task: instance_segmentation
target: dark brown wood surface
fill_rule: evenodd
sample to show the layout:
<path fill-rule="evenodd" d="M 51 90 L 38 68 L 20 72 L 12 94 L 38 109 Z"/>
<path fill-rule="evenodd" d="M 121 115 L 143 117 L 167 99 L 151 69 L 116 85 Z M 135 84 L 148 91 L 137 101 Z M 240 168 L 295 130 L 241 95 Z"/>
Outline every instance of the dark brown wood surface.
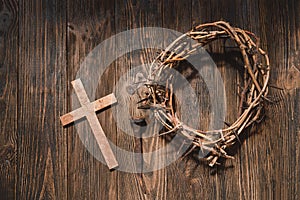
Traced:
<path fill-rule="evenodd" d="M 296 0 L 292 1 L 276 0 L 271 1 L 245 0 L 167 0 L 163 1 L 145 0 L 66 0 L 0 0 L 0 199 L 233 199 L 300 199 L 300 26 L 300 2 Z M 84 146 L 73 126 L 64 129 L 60 122 L 60 116 L 71 111 L 71 83 L 75 78 L 81 63 L 91 50 L 103 41 L 117 33 L 137 27 L 154 26 L 168 28 L 185 33 L 198 23 L 224 20 L 235 26 L 254 32 L 261 38 L 261 45 L 269 54 L 271 65 L 271 74 L 270 85 L 283 89 L 270 88 L 270 96 L 275 103 L 266 105 L 265 121 L 243 135 L 242 143 L 234 152 L 235 160 L 226 161 L 223 166 L 211 168 L 191 155 L 178 160 L 165 168 L 151 173 L 135 174 L 116 171 L 110 172 L 107 167 L 93 157 Z M 132 151 L 150 151 L 166 144 L 166 140 L 157 138 L 140 140 L 130 136 L 119 129 L 113 121 L 112 110 L 107 110 L 98 114 L 99 120 L 108 138 L 120 147 Z M 106 85 L 97 90 L 96 98 L 100 98 L 112 92 L 118 79 L 135 64 L 149 63 L 156 54 L 148 49 L 141 53 L 133 52 L 120 57 L 107 68 L 99 85 Z M 226 121 L 233 122 L 237 112 L 237 92 L 240 79 L 234 65 L 226 60 L 232 54 L 223 55 L 221 42 L 210 50 L 221 52 L 213 56 L 225 81 L 228 106 Z"/>

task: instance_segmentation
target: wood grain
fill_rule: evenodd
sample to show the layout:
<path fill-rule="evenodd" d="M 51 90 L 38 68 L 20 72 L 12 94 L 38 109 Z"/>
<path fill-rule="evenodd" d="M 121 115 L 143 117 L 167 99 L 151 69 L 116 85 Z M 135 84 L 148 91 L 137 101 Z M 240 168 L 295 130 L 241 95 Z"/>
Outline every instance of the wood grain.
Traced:
<path fill-rule="evenodd" d="M 300 89 L 299 85 L 300 69 L 300 3 L 296 0 L 244 0 L 199 0 L 176 1 L 142 0 L 114 0 L 110 1 L 92 0 L 43 1 L 31 0 L 0 0 L 0 173 L 0 194 L 2 199 L 252 199 L 300 199 L 300 193 Z M 90 51 L 104 40 L 117 33 L 137 27 L 154 26 L 169 28 L 182 32 L 189 31 L 195 24 L 220 20 L 228 21 L 231 25 L 246 29 L 257 34 L 261 39 L 261 45 L 269 54 L 271 65 L 271 74 L 270 85 L 283 89 L 270 88 L 270 98 L 276 103 L 266 104 L 265 119 L 262 123 L 245 132 L 239 145 L 232 152 L 236 159 L 212 169 L 197 159 L 197 152 L 176 161 L 166 168 L 151 173 L 134 174 L 117 171 L 110 172 L 107 167 L 93 157 L 85 147 L 74 127 L 62 128 L 58 117 L 72 109 L 71 95 L 73 91 L 69 83 L 76 79 L 76 74 L 81 64 Z M 222 48 L 232 43 L 215 42 L 208 49 L 225 81 L 227 100 L 227 110 L 226 121 L 231 124 L 235 119 L 237 111 L 239 84 L 241 80 L 237 53 L 232 49 Z M 112 109 L 96 114 L 108 138 L 119 147 L 129 151 L 142 152 L 150 152 L 165 145 L 167 141 L 163 138 L 138 139 L 125 133 L 117 126 L 112 114 Z M 135 66 L 150 62 L 155 54 L 150 48 L 142 51 L 134 51 L 120 57 L 108 67 L 101 78 L 95 96 L 99 98 L 111 93 L 120 78 Z M 205 105 L 210 101 L 202 79 L 195 75 L 189 77 L 189 81 L 197 90 L 199 95 L 198 100 Z M 210 113 L 209 106 L 200 107 L 202 117 L 199 123 L 204 127 L 208 126 Z M 138 99 L 133 96 L 131 104 L 131 115 L 148 115 L 137 110 L 134 102 Z M 186 67 L 180 72 L 190 76 L 190 68 Z M 156 131 L 148 129 L 138 133 L 143 134 Z M 142 157 L 144 164 L 152 159 Z M 83 131 L 89 130 L 89 126 L 83 126 Z M 147 41 L 151 42 L 151 35 L 147 35 Z M 91 152 L 96 152 L 96 147 Z"/>
<path fill-rule="evenodd" d="M 18 54 L 18 1 L 8 1 L 0 1 L 0 196 L 4 199 L 14 199 L 16 196 L 16 192 L 17 160 L 17 125 L 16 121 L 17 115 L 17 83 L 18 61 L 15 56 Z"/>
<path fill-rule="evenodd" d="M 79 78 L 71 82 L 78 99 L 82 107 L 78 109 L 64 115 L 60 118 L 63 126 L 71 123 L 76 121 L 73 119 L 79 119 L 86 118 L 91 129 L 94 137 L 107 165 L 110 170 L 114 169 L 118 167 L 118 163 L 108 141 L 95 112 L 106 107 L 116 103 L 117 101 L 113 93 L 95 101 L 91 102 L 88 97 L 82 82 Z M 99 108 L 98 110 L 94 108 Z"/>
<path fill-rule="evenodd" d="M 117 101 L 115 96 L 112 92 L 111 94 L 96 100 L 92 102 L 89 102 L 93 108 L 93 111 L 96 112 L 114 104 L 118 102 Z M 77 109 L 66 114 L 60 117 L 63 127 L 78 120 L 84 117 L 84 113 L 87 111 L 82 107 L 78 109 Z"/>
<path fill-rule="evenodd" d="M 68 82 L 74 81 L 78 68 L 90 51 L 104 40 L 111 36 L 115 33 L 114 14 L 114 1 L 99 1 L 95 0 L 83 1 L 77 1 L 69 0 L 67 9 L 68 21 L 67 41 L 68 61 Z M 68 163 L 68 199 L 116 199 L 118 186 L 116 183 L 117 175 L 116 171 L 110 172 L 107 167 L 93 157 L 88 151 L 78 136 L 78 132 L 71 128 L 68 133 L 68 159 L 72 161 Z M 99 121 L 106 133 L 107 138 L 114 143 L 116 143 L 116 137 L 117 133 L 116 128 L 111 122 L 113 121 L 111 109 L 98 114 Z M 114 84 L 107 84 L 111 82 L 114 83 L 115 77 L 108 77 L 108 73 L 114 73 L 115 68 L 113 64 L 108 67 L 111 71 L 107 70 L 102 76 L 108 78 L 102 82 L 97 86 L 102 89 L 96 92 L 95 96 L 99 98 L 112 93 Z M 87 125 L 80 131 L 84 132 L 90 129 Z M 95 149 L 91 149 L 92 152 L 97 152 L 96 145 Z M 88 73 L 93 73 L 93 71 L 89 71 Z"/>
<path fill-rule="evenodd" d="M 18 118 L 16 119 L 18 124 L 18 141 L 17 180 L 16 199 L 67 199 L 67 147 L 66 149 L 67 140 L 66 133 L 64 132 L 58 117 L 67 111 L 66 96 L 67 73 L 66 68 L 66 6 L 64 2 L 60 1 L 25 1 L 19 1 L 19 51 L 18 55 L 19 59 L 18 74 Z"/>
<path fill-rule="evenodd" d="M 191 192 L 188 190 L 191 186 L 189 176 L 189 172 L 192 167 L 191 164 L 193 162 L 187 163 L 186 159 L 179 159 L 166 168 L 167 174 L 165 179 L 166 185 L 166 199 L 190 199 Z M 162 16 L 163 20 L 163 27 L 171 29 L 184 33 L 192 27 L 191 15 L 192 13 L 192 0 L 183 1 L 177 0 L 173 1 L 164 1 L 163 8 Z M 178 183 L 179 179 L 181 187 L 178 187 Z M 193 102 L 190 107 L 194 106 Z M 183 75 L 186 72 L 182 72 Z M 192 81 L 193 78 L 188 81 Z M 177 94 L 181 96 L 183 94 Z M 179 111 L 179 115 L 181 114 Z M 186 75 L 183 76 L 187 77 Z"/>

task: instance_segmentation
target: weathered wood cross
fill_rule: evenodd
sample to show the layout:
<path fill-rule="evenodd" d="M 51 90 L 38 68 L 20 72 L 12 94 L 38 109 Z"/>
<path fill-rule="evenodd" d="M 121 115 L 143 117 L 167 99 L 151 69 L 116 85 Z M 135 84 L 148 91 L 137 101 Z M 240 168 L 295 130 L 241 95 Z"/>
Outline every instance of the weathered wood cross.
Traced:
<path fill-rule="evenodd" d="M 82 83 L 80 79 L 75 79 L 77 80 L 72 81 L 72 84 L 76 94 L 77 94 L 79 100 L 82 107 L 64 115 L 60 118 L 63 125 L 64 126 L 76 121 L 84 117 L 85 117 L 89 123 L 98 145 L 109 168 L 109 169 L 113 169 L 118 167 L 118 163 L 113 153 L 108 141 L 100 124 L 98 120 L 97 116 L 95 112 L 100 110 L 117 102 L 117 101 L 113 93 L 106 96 L 93 102 L 90 102 Z"/>

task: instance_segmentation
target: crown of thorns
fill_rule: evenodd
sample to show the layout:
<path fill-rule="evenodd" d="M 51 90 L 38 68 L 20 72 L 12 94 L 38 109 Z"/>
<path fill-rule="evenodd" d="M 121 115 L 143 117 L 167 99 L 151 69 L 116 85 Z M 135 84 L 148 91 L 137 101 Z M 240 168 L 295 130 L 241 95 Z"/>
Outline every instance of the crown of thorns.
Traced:
<path fill-rule="evenodd" d="M 173 42 L 155 58 L 149 70 L 149 75 L 148 80 L 151 80 L 147 85 L 149 92 L 147 98 L 143 100 L 153 109 L 155 118 L 168 130 L 159 135 L 170 134 L 176 132 L 184 135 L 187 139 L 192 141 L 192 145 L 190 149 L 186 154 L 191 152 L 198 147 L 202 151 L 207 153 L 204 159 L 208 162 L 211 167 L 218 163 L 218 158 L 228 158 L 232 159 L 233 157 L 227 154 L 226 150 L 239 140 L 239 135 L 248 127 L 252 124 L 259 121 L 262 114 L 263 104 L 264 100 L 267 100 L 269 75 L 270 73 L 269 59 L 265 51 L 259 47 L 259 39 L 251 32 L 230 26 L 227 22 L 221 21 L 209 23 L 199 25 L 179 37 Z M 235 42 L 241 53 L 244 65 L 243 88 L 239 104 L 239 112 L 238 117 L 235 122 L 220 130 L 198 130 L 185 124 L 178 118 L 173 101 L 174 100 L 172 80 L 171 76 L 167 78 L 166 86 L 162 88 L 157 86 L 156 81 L 160 79 L 167 70 L 176 66 L 182 61 L 195 54 L 198 49 L 216 40 L 224 38 L 230 39 Z M 187 40 L 196 40 L 196 44 L 192 45 Z M 218 137 L 215 136 L 218 132 Z"/>

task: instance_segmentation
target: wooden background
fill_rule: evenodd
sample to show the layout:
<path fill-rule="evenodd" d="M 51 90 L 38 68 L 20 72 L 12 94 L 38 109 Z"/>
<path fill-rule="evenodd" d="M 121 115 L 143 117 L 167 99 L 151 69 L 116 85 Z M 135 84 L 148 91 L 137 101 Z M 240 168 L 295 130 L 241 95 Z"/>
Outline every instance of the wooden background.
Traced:
<path fill-rule="evenodd" d="M 300 71 L 300 4 L 298 0 L 266 0 L 262 1 L 254 0 L 166 0 L 162 1 L 146 0 L 66 0 L 0 0 L 0 199 L 300 199 L 300 130 L 299 126 L 300 114 Z M 234 161 L 227 161 L 224 166 L 212 169 L 188 156 L 175 162 L 161 170 L 145 174 L 133 174 L 116 171 L 110 172 L 107 167 L 99 162 L 86 150 L 73 127 L 62 128 L 58 117 L 70 111 L 70 98 L 71 90 L 70 83 L 75 77 L 80 64 L 88 53 L 103 40 L 119 32 L 138 27 L 155 26 L 173 29 L 182 32 L 190 30 L 195 24 L 220 20 L 225 20 L 236 26 L 250 30 L 260 36 L 262 45 L 269 53 L 272 68 L 270 84 L 284 89 L 280 90 L 272 88 L 270 94 L 278 102 L 267 106 L 265 121 L 254 129 L 253 134 L 246 134 L 246 139 L 238 149 Z M 128 66 L 137 59 L 147 62 L 153 58 L 151 53 L 135 57 L 133 53 L 120 58 L 110 67 L 114 74 L 107 73 L 108 88 L 97 92 L 97 98 L 110 93 L 116 81 L 127 69 L 124 65 Z M 109 138 L 121 147 L 130 149 L 136 142 L 121 132 L 111 120 L 111 110 L 98 114 L 100 121 Z M 236 74 L 221 67 L 223 76 L 234 83 L 237 78 Z M 235 90 L 237 86 L 228 86 L 230 90 Z"/>

